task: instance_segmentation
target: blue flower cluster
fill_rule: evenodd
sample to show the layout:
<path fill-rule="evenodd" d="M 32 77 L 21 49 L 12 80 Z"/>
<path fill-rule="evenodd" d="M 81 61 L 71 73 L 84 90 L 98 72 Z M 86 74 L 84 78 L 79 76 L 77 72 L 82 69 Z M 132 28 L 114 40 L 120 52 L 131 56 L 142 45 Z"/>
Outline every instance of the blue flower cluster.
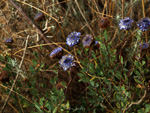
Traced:
<path fill-rule="evenodd" d="M 53 50 L 50 54 L 50 58 L 61 58 L 59 62 L 60 66 L 62 67 L 64 71 L 66 71 L 72 67 L 72 66 L 76 66 L 74 60 L 74 56 L 70 54 L 68 55 L 62 56 L 62 51 L 64 50 L 60 47 L 57 47 L 57 48 Z M 71 47 L 79 43 L 79 41 L 81 34 L 80 32 L 74 32 L 76 31 L 72 32 L 73 33 L 69 34 L 66 40 L 66 44 Z M 95 41 L 92 35 L 89 34 L 85 36 L 82 41 L 83 47 L 89 47 L 93 44 L 95 48 L 95 49 L 99 48 L 99 44 L 100 45 L 98 41 Z"/>
<path fill-rule="evenodd" d="M 13 37 L 9 38 L 8 38 L 3 42 L 8 43 L 13 43 L 14 39 L 13 41 Z"/>
<path fill-rule="evenodd" d="M 40 12 L 41 13 L 36 14 L 34 18 L 35 21 L 37 22 L 42 20 L 43 18 L 44 20 L 44 13 Z"/>
<path fill-rule="evenodd" d="M 61 55 L 62 51 L 62 48 L 61 47 L 57 47 L 57 48 L 53 50 L 50 54 L 50 58 L 55 58 L 60 55 Z"/>
<path fill-rule="evenodd" d="M 66 40 L 66 44 L 71 47 L 72 46 L 73 46 L 79 43 L 79 38 L 80 40 L 79 36 L 80 38 L 81 34 L 80 32 L 74 32 L 76 31 L 73 32 L 69 35 L 68 36 Z"/>
<path fill-rule="evenodd" d="M 90 47 L 90 46 L 92 43 L 94 39 L 93 39 L 92 35 L 89 35 L 89 34 L 85 36 L 82 41 L 83 47 Z"/>
<path fill-rule="evenodd" d="M 125 19 L 120 20 L 119 25 L 120 29 L 127 30 L 129 30 L 132 26 L 130 25 L 134 22 L 131 18 L 127 17 L 123 18 Z M 148 18 L 144 18 L 140 20 L 137 24 L 138 28 L 139 27 L 141 31 L 147 31 L 149 29 L 150 23 L 150 19 Z"/>
<path fill-rule="evenodd" d="M 138 22 L 137 25 L 140 29 L 141 31 L 145 31 L 149 29 L 150 23 L 150 19 L 148 18 L 142 18 L 144 19 L 140 20 L 139 24 Z"/>
<path fill-rule="evenodd" d="M 74 56 L 73 56 L 69 54 L 70 55 L 67 55 L 63 56 L 61 60 L 59 61 L 60 65 L 64 70 L 65 71 L 71 68 L 71 66 L 75 66 L 74 60 Z"/>
<path fill-rule="evenodd" d="M 95 45 L 99 44 L 99 41 L 95 41 Z"/>
<path fill-rule="evenodd" d="M 68 70 L 69 69 L 73 66 L 76 66 L 74 60 L 74 56 L 70 54 L 68 55 L 62 56 L 62 58 L 60 57 L 61 58 L 59 62 L 61 67 L 62 67 L 64 71 Z M 97 41 L 95 41 L 93 37 L 91 36 L 93 35 L 88 34 L 83 38 L 82 42 L 83 46 L 83 47 L 87 48 L 92 46 L 90 45 L 94 45 L 94 49 L 96 49 L 100 47 L 100 43 Z M 80 38 L 78 38 L 82 35 L 81 34 L 80 32 L 73 31 L 75 32 L 70 33 L 66 39 L 66 44 L 71 47 L 79 43 Z M 125 19 L 120 20 L 119 25 L 120 29 L 127 30 L 128 30 L 133 26 L 131 25 L 134 21 L 131 18 L 127 17 L 123 18 Z M 141 21 L 137 23 L 137 25 L 140 29 L 140 30 L 144 31 L 148 30 L 150 25 L 150 21 L 149 18 L 145 18 L 141 20 L 139 20 Z M 50 58 L 54 58 L 58 56 L 63 55 L 61 54 L 62 52 L 62 48 L 60 47 L 58 47 L 52 51 L 50 55 Z M 142 49 L 146 49 L 150 46 L 149 45 L 148 43 L 144 43 L 139 45 Z"/>
<path fill-rule="evenodd" d="M 148 49 L 149 47 L 149 43 L 144 42 L 144 43 L 141 44 L 141 42 L 139 45 L 141 49 Z"/>
<path fill-rule="evenodd" d="M 131 23 L 135 22 L 134 21 L 128 17 L 125 17 L 125 19 L 120 20 L 119 25 L 120 29 L 127 30 L 131 28 Z"/>
<path fill-rule="evenodd" d="M 100 42 L 99 41 L 95 41 L 94 44 L 94 49 L 96 49 L 100 48 Z"/>
<path fill-rule="evenodd" d="M 62 57 L 60 61 L 59 60 L 60 65 L 64 70 L 65 71 L 71 68 L 71 66 L 75 66 L 74 60 L 74 56 L 70 55 L 66 55 Z M 66 44 L 71 47 L 79 43 L 79 38 L 80 40 L 79 36 L 80 38 L 81 34 L 80 32 L 74 32 L 76 31 L 73 32 L 69 35 L 68 36 L 66 40 Z M 62 53 L 62 48 L 61 47 L 57 47 L 57 48 L 53 50 L 50 54 L 50 58 L 57 58 L 55 57 L 62 55 L 59 53 Z"/>

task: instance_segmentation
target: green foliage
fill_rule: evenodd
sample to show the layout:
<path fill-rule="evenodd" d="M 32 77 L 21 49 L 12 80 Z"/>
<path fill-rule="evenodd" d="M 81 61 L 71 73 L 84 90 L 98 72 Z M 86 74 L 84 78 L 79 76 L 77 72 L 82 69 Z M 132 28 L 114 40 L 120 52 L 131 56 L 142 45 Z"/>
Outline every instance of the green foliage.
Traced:
<path fill-rule="evenodd" d="M 141 19 L 145 11 L 145 17 L 149 17 L 149 6 L 150 2 L 147 0 L 127 0 L 123 2 L 120 0 L 110 0 L 109 2 L 105 0 L 57 0 L 35 0 L 13 1 L 24 10 L 21 10 L 26 13 L 41 30 L 50 43 L 46 44 L 42 39 L 35 28 L 30 26 L 28 21 L 25 21 L 20 14 L 9 1 L 2 0 L 0 7 L 1 12 L 0 25 L 1 29 L 0 30 L 1 42 L 3 42 L 8 37 L 13 37 L 15 42 L 7 44 L 1 43 L 0 51 L 0 66 L 1 64 L 0 73 L 0 94 L 1 99 L 0 106 L 0 111 L 6 98 L 8 95 L 18 72 L 19 76 L 11 94 L 5 110 L 5 112 L 11 112 L 28 113 L 107 113 L 150 113 L 149 90 L 150 85 L 149 81 L 150 69 L 150 57 L 149 53 L 150 48 L 143 50 L 139 48 L 139 43 L 147 41 L 149 42 L 149 32 L 143 32 L 135 27 L 136 22 L 140 17 Z M 58 59 L 50 59 L 49 55 L 52 50 L 49 46 L 52 43 L 58 46 L 63 46 L 64 54 L 71 54 L 74 56 L 75 62 L 79 64 L 73 70 L 65 72 L 60 68 Z M 69 48 L 65 43 L 67 35 L 73 31 L 81 31 L 80 44 Z M 118 23 L 124 16 L 130 16 L 135 22 L 130 30 L 127 31 L 119 30 Z M 87 48 L 83 48 L 82 41 L 83 37 L 87 34 L 94 36 L 94 41 L 98 41 L 100 44 L 99 48 L 95 47 L 93 42 L 91 47 Z M 103 17 L 108 17 L 110 24 L 106 29 L 100 28 L 98 25 Z M 21 61 L 24 48 L 24 43 L 28 35 L 29 37 L 25 57 L 21 68 L 19 68 L 19 62 Z M 34 16 L 41 11 L 44 11 L 44 19 L 39 22 L 34 22 Z M 142 7 L 142 1 L 145 2 Z"/>
<path fill-rule="evenodd" d="M 138 86 L 144 86 L 145 82 L 145 77 L 144 75 L 149 71 L 146 67 L 145 69 L 146 64 L 145 60 L 142 60 L 142 62 L 138 61 L 139 60 L 131 61 L 130 62 L 132 65 L 132 70 L 129 75 L 129 72 L 127 64 L 129 61 L 125 61 L 123 57 L 119 55 L 118 58 L 118 62 L 117 59 L 117 52 L 114 48 L 113 50 L 112 47 L 111 43 L 107 43 L 108 39 L 109 41 L 108 33 L 105 29 L 103 36 L 101 37 L 95 38 L 100 41 L 100 48 L 96 51 L 100 51 L 101 55 L 100 57 L 97 57 L 95 52 L 91 52 L 92 56 L 91 54 L 93 60 L 87 60 L 81 61 L 82 64 L 84 68 L 80 71 L 83 73 L 78 73 L 78 75 L 82 78 L 78 81 L 82 81 L 85 83 L 89 84 L 87 88 L 88 92 L 87 93 L 88 97 L 86 98 L 88 102 L 93 109 L 93 113 L 95 111 L 99 111 L 103 112 L 107 109 L 108 109 L 114 112 L 120 112 L 120 113 L 126 110 L 126 109 L 132 101 L 138 101 L 139 98 L 136 98 L 142 96 L 140 92 L 144 90 L 145 89 L 136 86 L 140 85 Z M 131 107 L 128 111 L 131 111 L 136 108 Z M 146 108 L 147 112 L 150 109 Z M 139 112 L 138 108 L 135 109 Z M 135 106 L 139 106 L 138 104 Z M 87 106 L 86 103 L 85 106 Z"/>
<path fill-rule="evenodd" d="M 77 82 L 87 84 L 86 89 L 86 96 L 82 96 L 80 100 L 80 104 L 74 106 L 74 108 L 70 107 L 70 101 L 66 98 L 65 92 L 68 88 L 68 84 L 67 86 L 65 81 L 59 82 L 58 75 L 59 73 L 57 69 L 52 70 L 52 74 L 56 75 L 50 79 L 44 78 L 44 75 L 41 75 L 41 71 L 43 71 L 47 69 L 46 63 L 38 60 L 40 56 L 38 52 L 34 52 L 35 59 L 32 59 L 28 71 L 28 75 L 25 75 L 18 67 L 17 61 L 13 59 L 8 56 L 5 57 L 1 55 L 0 60 L 5 62 L 5 66 L 4 70 L 9 72 L 13 72 L 11 76 L 15 76 L 19 70 L 21 76 L 22 75 L 28 80 L 25 84 L 21 83 L 21 78 L 18 82 L 17 87 L 28 88 L 28 90 L 25 90 L 24 95 L 30 94 L 29 98 L 31 102 L 26 101 L 26 98 L 19 97 L 20 102 L 23 103 L 22 106 L 24 109 L 31 108 L 30 112 L 34 112 L 43 113 L 43 112 L 50 113 L 55 113 L 60 112 L 60 113 L 72 111 L 70 112 L 82 112 L 86 110 L 94 112 L 106 112 L 110 111 L 120 113 L 124 111 L 128 112 L 135 111 L 135 110 L 139 113 L 144 112 L 148 113 L 150 109 L 149 108 L 149 103 L 145 102 L 144 103 L 140 103 L 132 107 L 128 108 L 129 104 L 132 102 L 137 102 L 143 95 L 145 85 L 149 85 L 145 80 L 145 75 L 150 71 L 146 68 L 147 64 L 145 59 L 139 60 L 125 60 L 125 56 L 117 53 L 117 50 L 112 47 L 112 43 L 109 42 L 110 38 L 107 30 L 105 30 L 102 36 L 96 38 L 100 43 L 100 48 L 90 51 L 90 47 L 83 50 L 85 55 L 89 56 L 90 53 L 92 57 L 86 57 L 80 61 L 83 68 L 77 73 L 80 78 Z M 58 89 L 56 85 L 60 82 L 63 88 Z M 82 52 L 78 48 L 77 53 L 80 56 L 82 56 Z M 22 93 L 21 88 L 16 88 L 15 91 Z M 15 95 L 11 95 L 16 101 L 13 102 L 17 104 L 17 99 Z M 140 108 L 140 105 L 142 105 L 145 107 Z M 131 66 L 127 66 L 129 62 Z M 5 91 L 7 93 L 9 92 Z"/>

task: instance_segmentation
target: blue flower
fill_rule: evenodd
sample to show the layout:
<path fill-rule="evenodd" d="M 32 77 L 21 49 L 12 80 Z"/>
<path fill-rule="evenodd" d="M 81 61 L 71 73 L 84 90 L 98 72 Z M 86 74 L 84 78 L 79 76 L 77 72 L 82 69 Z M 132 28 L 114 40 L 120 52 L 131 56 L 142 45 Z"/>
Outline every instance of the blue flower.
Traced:
<path fill-rule="evenodd" d="M 13 43 L 14 39 L 13 41 L 13 37 L 9 38 L 8 38 L 3 42 L 8 43 Z"/>
<path fill-rule="evenodd" d="M 79 32 L 74 32 L 76 31 L 73 32 L 69 35 L 68 36 L 66 40 L 66 44 L 70 46 L 70 47 L 76 45 L 78 42 L 79 44 L 79 38 L 81 35 L 81 33 Z"/>
<path fill-rule="evenodd" d="M 54 58 L 59 57 L 62 53 L 62 48 L 61 47 L 57 47 L 57 48 L 53 50 L 50 54 L 50 58 Z"/>
<path fill-rule="evenodd" d="M 131 28 L 131 23 L 135 22 L 134 21 L 128 17 L 123 18 L 125 19 L 120 20 L 119 25 L 120 29 L 127 30 Z"/>
<path fill-rule="evenodd" d="M 75 66 L 74 60 L 74 56 L 73 56 L 70 54 L 68 55 L 63 56 L 61 60 L 59 61 L 60 65 L 64 70 L 65 71 L 71 68 L 71 66 Z"/>
<path fill-rule="evenodd" d="M 93 41 L 93 39 L 92 35 L 89 35 L 89 34 L 85 36 L 82 41 L 83 47 L 90 47 Z"/>
<path fill-rule="evenodd" d="M 148 18 L 142 18 L 144 19 L 140 20 L 139 24 L 138 22 L 137 25 L 140 29 L 142 31 L 147 31 L 149 29 L 150 23 L 150 19 Z"/>
<path fill-rule="evenodd" d="M 35 21 L 39 21 L 43 19 L 44 19 L 44 13 L 40 12 L 41 13 L 36 14 L 34 18 Z"/>
<path fill-rule="evenodd" d="M 140 44 L 142 43 L 139 44 L 140 48 L 145 49 L 147 49 L 149 47 L 149 43 L 143 42 L 145 43 Z"/>
<path fill-rule="evenodd" d="M 94 49 L 98 49 L 100 46 L 100 42 L 99 41 L 95 41 L 94 45 Z"/>
<path fill-rule="evenodd" d="M 95 41 L 95 45 L 99 44 L 99 41 Z"/>

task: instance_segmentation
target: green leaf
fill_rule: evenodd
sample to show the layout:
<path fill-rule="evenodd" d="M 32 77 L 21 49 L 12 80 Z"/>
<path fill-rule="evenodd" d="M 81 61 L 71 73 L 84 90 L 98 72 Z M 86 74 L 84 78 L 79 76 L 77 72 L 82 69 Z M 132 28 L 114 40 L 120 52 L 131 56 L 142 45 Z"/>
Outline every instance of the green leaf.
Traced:
<path fill-rule="evenodd" d="M 140 109 L 139 111 L 138 109 L 138 113 L 144 113 L 144 110 Z"/>
<path fill-rule="evenodd" d="M 42 44 L 40 47 L 41 51 L 43 47 L 42 48 Z"/>
<path fill-rule="evenodd" d="M 134 72 L 137 76 L 141 77 L 141 73 L 137 70 L 135 68 Z"/>
<path fill-rule="evenodd" d="M 101 45 L 100 51 L 101 50 L 101 52 L 104 51 L 104 53 L 106 54 L 106 47 L 104 43 L 99 44 Z M 105 50 L 105 51 L 104 51 Z"/>
<path fill-rule="evenodd" d="M 96 57 L 96 55 L 94 51 L 92 50 L 91 54 L 94 60 Z"/>
<path fill-rule="evenodd" d="M 85 48 L 85 54 L 88 55 L 88 53 L 89 49 L 87 48 Z"/>
<path fill-rule="evenodd" d="M 45 67 L 44 66 L 44 63 L 41 63 L 40 69 L 41 68 Z"/>
<path fill-rule="evenodd" d="M 53 113 L 56 113 L 57 112 L 57 108 L 59 107 L 56 106 L 53 111 Z"/>
<path fill-rule="evenodd" d="M 106 29 L 104 32 L 104 36 L 107 43 L 108 40 L 108 33 Z"/>
<path fill-rule="evenodd" d="M 37 108 L 40 113 L 44 113 L 43 112 L 39 106 L 39 104 L 38 106 L 35 102 L 35 107 Z"/>
<path fill-rule="evenodd" d="M 121 55 L 121 64 L 123 64 L 123 57 Z"/>
<path fill-rule="evenodd" d="M 95 84 L 94 81 L 90 81 L 90 84 L 94 87 Z"/>
<path fill-rule="evenodd" d="M 26 108 L 30 106 L 30 104 L 28 102 L 24 101 L 23 104 L 23 106 L 21 107 Z"/>
<path fill-rule="evenodd" d="M 84 66 L 83 69 L 80 71 L 84 73 L 85 72 L 87 72 L 87 70 Z"/>
<path fill-rule="evenodd" d="M 140 84 L 141 84 L 143 83 L 139 80 L 138 76 L 134 76 L 135 83 L 136 82 Z"/>
<path fill-rule="evenodd" d="M 120 108 L 120 104 L 117 102 L 116 104 L 117 108 Z"/>
<path fill-rule="evenodd" d="M 47 107 L 50 112 L 52 109 L 50 102 L 47 101 L 45 107 Z"/>
<path fill-rule="evenodd" d="M 100 107 L 104 108 L 108 108 L 106 106 L 101 103 L 100 102 Z"/>
<path fill-rule="evenodd" d="M 50 82 L 53 86 L 55 83 L 53 78 L 51 78 L 50 81 Z"/>
<path fill-rule="evenodd" d="M 128 72 L 128 69 L 124 68 L 123 69 L 124 72 Z"/>
<path fill-rule="evenodd" d="M 89 72 L 94 74 L 95 72 L 94 65 L 95 64 L 91 63 L 89 65 Z"/>
<path fill-rule="evenodd" d="M 142 66 L 143 66 L 147 63 L 145 61 L 142 61 Z"/>
<path fill-rule="evenodd" d="M 111 83 L 108 79 L 105 79 L 104 82 L 108 85 L 112 84 Z"/>
<path fill-rule="evenodd" d="M 80 56 L 81 54 L 81 50 L 77 50 L 77 52 Z"/>
<path fill-rule="evenodd" d="M 34 58 L 32 61 L 33 66 L 37 66 L 38 63 L 37 62 Z"/>
<path fill-rule="evenodd" d="M 140 67 L 141 66 L 139 62 L 137 61 L 134 62 L 134 63 L 136 67 Z"/>
<path fill-rule="evenodd" d="M 67 88 L 66 83 L 62 81 L 61 84 L 66 88 Z"/>
<path fill-rule="evenodd" d="M 45 101 L 45 98 L 43 96 L 40 100 L 39 104 L 41 105 L 39 106 L 43 106 L 43 101 Z"/>
<path fill-rule="evenodd" d="M 35 68 L 30 65 L 29 67 L 29 71 L 34 74 L 36 73 L 35 69 L 33 69 Z"/>
<path fill-rule="evenodd" d="M 122 102 L 121 101 L 121 106 L 124 107 L 124 103 Z"/>
<path fill-rule="evenodd" d="M 9 64 L 5 64 L 5 68 L 2 68 L 7 71 L 11 71 L 11 66 L 10 68 Z"/>
<path fill-rule="evenodd" d="M 53 70 L 54 73 L 57 74 L 58 74 L 58 71 L 57 70 Z"/>
<path fill-rule="evenodd" d="M 67 100 L 66 107 L 67 108 L 71 107 L 70 106 L 69 100 L 68 102 Z"/>
<path fill-rule="evenodd" d="M 39 58 L 38 53 L 36 52 L 34 52 L 34 56 L 37 58 Z"/>
<path fill-rule="evenodd" d="M 78 76 L 82 77 L 85 76 L 84 74 L 80 73 L 78 73 Z"/>
<path fill-rule="evenodd" d="M 84 82 L 90 82 L 90 81 L 89 77 L 83 76 L 82 76 L 80 80 L 79 78 L 79 82 L 83 81 Z"/>
<path fill-rule="evenodd" d="M 150 112 L 150 104 L 146 104 L 145 106 L 146 108 L 145 112 L 147 113 Z"/>

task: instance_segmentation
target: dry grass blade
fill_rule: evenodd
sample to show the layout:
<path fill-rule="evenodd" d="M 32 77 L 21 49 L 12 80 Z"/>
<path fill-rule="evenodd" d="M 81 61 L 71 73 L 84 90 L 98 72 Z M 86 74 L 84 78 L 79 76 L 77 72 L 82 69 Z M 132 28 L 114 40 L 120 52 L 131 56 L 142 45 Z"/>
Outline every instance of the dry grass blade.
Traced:
<path fill-rule="evenodd" d="M 95 35 L 92 30 L 87 20 L 82 12 L 82 11 L 77 1 L 78 0 L 75 0 L 75 2 L 80 12 L 86 23 L 89 29 L 95 38 Z"/>

